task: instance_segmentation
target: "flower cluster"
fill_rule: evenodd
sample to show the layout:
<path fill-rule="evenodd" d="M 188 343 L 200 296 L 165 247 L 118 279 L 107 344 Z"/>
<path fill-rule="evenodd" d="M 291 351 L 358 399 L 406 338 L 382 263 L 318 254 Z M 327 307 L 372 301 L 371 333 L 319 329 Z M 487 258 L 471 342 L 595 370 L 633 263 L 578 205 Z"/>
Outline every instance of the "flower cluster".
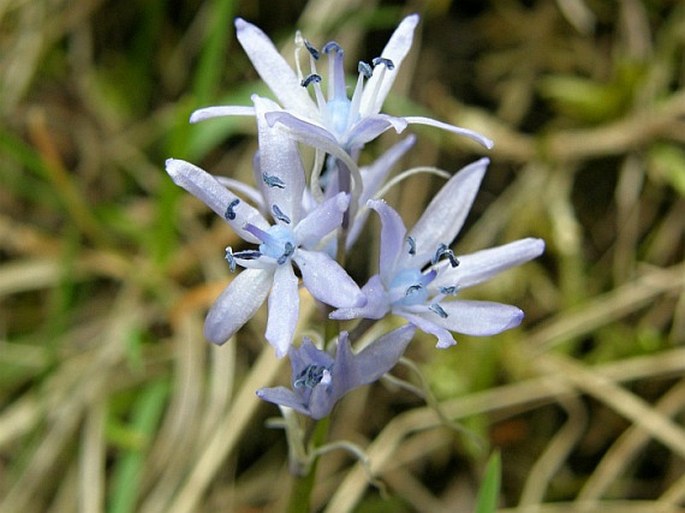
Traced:
<path fill-rule="evenodd" d="M 354 388 L 377 380 L 397 363 L 417 329 L 436 336 L 438 348 L 455 344 L 452 332 L 489 336 L 519 325 L 524 314 L 517 307 L 490 302 L 456 299 L 460 291 L 542 254 L 544 242 L 531 238 L 466 255 L 456 255 L 450 247 L 466 219 L 488 165 L 486 157 L 466 167 L 449 179 L 411 230 L 407 230 L 399 214 L 379 196 L 395 163 L 415 144 L 413 135 L 401 140 L 370 165 L 359 167 L 359 157 L 366 144 L 391 128 L 400 133 L 410 124 L 425 124 L 470 138 L 490 149 L 492 142 L 476 132 L 424 117 L 412 116 L 399 117 L 381 113 L 382 105 L 409 50 L 419 18 L 413 14 L 402 20 L 379 57 L 358 64 L 356 82 L 349 95 L 344 70 L 344 50 L 333 40 L 319 49 L 297 32 L 294 70 L 259 28 L 240 18 L 235 21 L 237 37 L 258 73 L 279 102 L 253 94 L 251 106 L 212 106 L 193 112 L 191 123 L 220 116 L 253 116 L 256 122 L 259 148 L 254 160 L 255 186 L 211 174 L 184 160 L 168 159 L 166 169 L 173 181 L 208 205 L 248 244 L 237 249 L 226 247 L 227 268 L 233 273 L 242 268 L 212 306 L 205 321 L 205 337 L 213 343 L 224 344 L 268 301 L 268 317 L 265 336 L 280 358 L 288 354 L 292 367 L 292 388 L 265 388 L 258 391 L 260 397 L 317 419 L 328 415 L 338 399 Z M 298 348 L 292 344 L 299 315 L 300 286 L 321 303 L 330 306 L 330 320 L 382 319 L 391 313 L 407 320 L 407 324 L 378 338 L 355 355 L 347 332 L 338 334 L 335 356 L 306 338 Z M 381 218 L 379 271 L 360 288 L 342 265 L 372 211 Z M 314 149 L 312 170 L 304 170 L 299 143 Z M 318 71 L 327 60 L 326 79 Z"/>

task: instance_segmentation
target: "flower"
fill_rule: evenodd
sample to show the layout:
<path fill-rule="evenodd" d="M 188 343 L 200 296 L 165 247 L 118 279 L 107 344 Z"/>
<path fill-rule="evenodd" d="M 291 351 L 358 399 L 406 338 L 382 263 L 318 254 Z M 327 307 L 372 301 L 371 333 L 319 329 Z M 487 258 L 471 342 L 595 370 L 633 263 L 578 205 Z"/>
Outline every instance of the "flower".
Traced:
<path fill-rule="evenodd" d="M 258 131 L 260 150 L 256 163 L 261 180 L 260 185 L 266 205 L 275 223 L 271 225 L 257 209 L 243 201 L 207 172 L 183 160 L 168 159 L 165 167 L 174 182 L 201 200 L 224 219 L 246 241 L 260 245 L 256 248 L 235 252 L 230 247 L 226 249 L 226 258 L 232 272 L 239 265 L 247 269 L 236 276 L 215 302 L 207 316 L 204 329 L 205 335 L 213 343 L 222 344 L 250 319 L 269 295 L 266 337 L 280 358 L 285 355 L 292 340 L 299 313 L 298 279 L 293 268 L 294 263 L 301 273 L 303 284 L 317 300 L 335 307 L 350 307 L 363 305 L 365 299 L 358 287 L 341 266 L 325 253 L 317 249 L 322 239 L 340 225 L 349 204 L 349 195 L 341 192 L 319 204 L 304 216 L 302 210 L 302 201 L 305 184 L 304 174 L 295 143 L 284 134 L 267 126 L 262 111 L 270 106 L 270 100 L 254 97 L 258 114 Z"/>
<path fill-rule="evenodd" d="M 291 346 L 288 352 L 292 369 L 291 390 L 285 387 L 265 388 L 257 390 L 257 395 L 263 400 L 292 408 L 315 419 L 321 419 L 329 414 L 338 400 L 353 389 L 376 381 L 396 364 L 411 340 L 415 331 L 413 326 L 407 325 L 383 336 L 373 342 L 356 354 L 352 352 L 347 332 L 341 332 L 338 340 L 335 359 L 328 353 L 315 347 L 311 340 L 305 337 L 299 349 Z"/>
<path fill-rule="evenodd" d="M 463 289 L 485 281 L 502 271 L 537 257 L 544 251 L 544 243 L 541 239 L 528 238 L 456 258 L 449 245 L 459 232 L 474 200 L 489 161 L 483 158 L 463 169 L 452 177 L 434 198 L 408 235 L 399 214 L 382 200 L 369 200 L 368 205 L 378 213 L 382 222 L 379 274 L 373 276 L 362 289 L 368 300 L 363 307 L 342 308 L 330 313 L 331 318 L 340 320 L 358 318 L 379 319 L 389 312 L 401 316 L 423 331 L 435 335 L 438 340 L 437 346 L 443 348 L 456 344 L 451 331 L 472 335 L 492 335 L 517 326 L 523 318 L 523 312 L 514 306 L 485 301 L 461 300 L 448 300 Z"/>
<path fill-rule="evenodd" d="M 241 18 L 235 20 L 237 38 L 259 74 L 283 107 L 265 115 L 270 125 L 280 124 L 296 139 L 341 159 L 350 169 L 354 164 L 348 156 L 392 127 L 400 134 L 408 124 L 430 125 L 468 137 L 489 148 L 493 145 L 489 139 L 473 131 L 421 116 L 396 117 L 381 113 L 381 107 L 391 88 L 401 64 L 411 48 L 414 30 L 420 18 L 414 14 L 403 19 L 391 37 L 380 56 L 374 59 L 371 64 L 359 62 L 357 82 L 351 97 L 347 94 L 343 64 L 344 50 L 334 41 L 328 43 L 319 51 L 298 33 L 296 37 L 296 58 L 297 72 L 292 69 L 262 30 Z M 226 115 L 255 115 L 254 108 L 242 106 L 213 106 L 197 110 L 190 116 L 191 123 Z M 328 59 L 327 98 L 321 87 L 322 78 L 317 69 L 317 63 L 324 53 Z M 304 48 L 309 56 L 311 72 L 305 76 L 300 69 L 299 54 Z M 315 100 L 308 93 L 309 86 L 313 89 Z"/>

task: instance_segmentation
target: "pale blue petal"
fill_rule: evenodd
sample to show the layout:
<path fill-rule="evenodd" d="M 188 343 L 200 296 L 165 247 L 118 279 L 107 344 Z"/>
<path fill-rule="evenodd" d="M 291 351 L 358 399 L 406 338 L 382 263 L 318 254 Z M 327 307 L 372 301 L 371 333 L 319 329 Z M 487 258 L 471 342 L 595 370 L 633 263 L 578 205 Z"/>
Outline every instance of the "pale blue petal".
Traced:
<path fill-rule="evenodd" d="M 239 273 L 217 299 L 211 308 L 205 320 L 204 331 L 205 337 L 211 342 L 219 345 L 224 343 L 252 317 L 263 303 L 271 287 L 273 279 L 273 271 L 269 269 L 246 269 Z"/>
<path fill-rule="evenodd" d="M 364 304 L 365 298 L 357 285 L 341 266 L 324 253 L 313 251 L 309 251 L 299 248 L 295 254 L 294 258 L 302 274 L 304 285 L 317 300 L 337 308 L 359 306 Z"/>
<path fill-rule="evenodd" d="M 396 133 L 400 133 L 406 128 L 407 123 L 403 118 L 395 117 L 383 114 L 377 114 L 364 117 L 352 126 L 346 136 L 345 144 L 348 149 L 353 148 L 361 148 L 368 142 L 373 140 L 391 128 L 395 129 Z"/>
<path fill-rule="evenodd" d="M 195 110 L 190 117 L 190 123 L 195 123 L 209 119 L 228 116 L 255 116 L 255 109 L 251 106 L 212 106 Z"/>
<path fill-rule="evenodd" d="M 450 245 L 462 227 L 477 193 L 489 162 L 486 157 L 465 167 L 451 178 L 434 197 L 409 234 L 416 242 L 416 254 L 413 258 L 403 254 L 402 267 L 417 267 L 416 263 L 425 263 L 430 261 L 440 243 Z"/>
<path fill-rule="evenodd" d="M 257 243 L 261 242 L 257 238 L 243 228 L 247 222 L 265 231 L 270 226 L 259 211 L 236 196 L 211 175 L 200 168 L 183 160 L 169 158 L 166 162 L 166 170 L 175 183 L 199 199 L 223 218 L 236 232 L 240 237 L 249 242 Z M 227 210 L 230 205 L 233 216 L 227 216 Z"/>
<path fill-rule="evenodd" d="M 399 214 L 383 200 L 369 200 L 368 206 L 376 211 L 380 216 L 382 225 L 381 230 L 381 235 L 379 269 L 381 277 L 386 286 L 390 287 L 395 271 L 395 265 L 405 246 L 406 228 Z"/>
<path fill-rule="evenodd" d="M 444 130 L 467 137 L 489 149 L 491 149 L 494 145 L 492 140 L 475 131 L 453 125 L 430 118 L 419 116 L 406 116 L 402 118 L 409 124 L 416 124 L 432 126 Z"/>
<path fill-rule="evenodd" d="M 515 306 L 485 301 L 456 300 L 440 302 L 440 306 L 447 313 L 447 317 L 443 318 L 431 311 L 419 314 L 422 318 L 428 318 L 436 324 L 451 331 L 476 336 L 485 336 L 494 335 L 515 327 L 521 323 L 524 315 L 522 311 Z"/>
<path fill-rule="evenodd" d="M 287 388 L 280 386 L 279 387 L 267 388 L 261 388 L 256 391 L 257 396 L 263 400 L 279 405 L 286 406 L 306 415 L 310 415 L 307 405 L 302 403 L 302 397 L 298 394 Z"/>
<path fill-rule="evenodd" d="M 366 299 L 366 304 L 360 307 L 342 308 L 335 310 L 329 314 L 329 318 L 337 320 L 348 320 L 360 318 L 373 319 L 381 319 L 389 311 L 390 307 L 386 292 L 379 275 L 373 275 L 361 289 Z"/>
<path fill-rule="evenodd" d="M 264 182 L 266 180 L 275 180 L 278 185 L 262 187 L 268 204 L 268 209 L 272 211 L 274 204 L 290 220 L 293 226 L 299 221 L 301 213 L 302 197 L 305 186 L 305 175 L 296 142 L 289 137 L 285 132 L 269 125 L 265 118 L 266 112 L 280 110 L 279 106 L 273 101 L 254 95 L 252 97 L 257 115 L 258 138 L 259 144 L 259 166 L 261 173 L 260 179 Z"/>
<path fill-rule="evenodd" d="M 268 317 L 265 336 L 266 340 L 274 347 L 278 358 L 285 356 L 292 342 L 298 318 L 299 308 L 298 280 L 294 273 L 291 265 L 287 264 L 278 266 L 275 272 L 271 291 L 268 302 Z"/>
<path fill-rule="evenodd" d="M 484 282 L 499 273 L 512 267 L 520 265 L 539 256 L 543 253 L 545 245 L 543 240 L 534 238 L 526 238 L 500 246 L 483 250 L 466 255 L 458 255 L 460 265 L 454 268 L 448 266 L 440 272 L 434 282 L 430 285 L 432 289 L 437 290 L 441 287 L 450 286 L 455 286 L 459 289 L 469 287 Z"/>
<path fill-rule="evenodd" d="M 419 21 L 419 16 L 415 13 L 404 18 L 391 37 L 382 52 L 381 57 L 391 60 L 395 66 L 393 70 L 386 70 L 382 81 L 379 73 L 374 73 L 367 83 L 361 98 L 360 111 L 363 116 L 378 113 L 394 82 L 395 78 L 404 59 L 411 48 L 415 28 Z"/>
<path fill-rule="evenodd" d="M 315 249 L 326 235 L 341 226 L 344 211 L 345 212 L 349 205 L 349 195 L 342 193 L 338 193 L 337 195 L 326 200 L 317 206 L 303 219 L 294 228 L 295 235 L 299 245 L 306 249 Z"/>
<path fill-rule="evenodd" d="M 428 313 L 439 319 L 437 315 L 432 312 L 427 312 L 424 319 L 424 314 L 416 314 L 398 310 L 395 314 L 402 316 L 412 324 L 422 331 L 436 336 L 438 340 L 436 347 L 441 348 L 446 348 L 455 345 L 456 341 L 448 329 L 442 327 L 435 323 L 433 317 L 429 317 Z"/>
<path fill-rule="evenodd" d="M 260 76 L 284 107 L 314 117 L 318 114 L 318 110 L 306 88 L 302 87 L 296 74 L 290 66 L 280 54 L 266 34 L 260 28 L 238 17 L 235 21 L 237 38 Z"/>
<path fill-rule="evenodd" d="M 393 368 L 400 359 L 415 333 L 415 327 L 409 324 L 392 331 L 377 339 L 363 349 L 355 356 L 354 363 L 356 377 L 355 380 L 355 386 L 371 383 L 379 379 L 386 373 Z"/>

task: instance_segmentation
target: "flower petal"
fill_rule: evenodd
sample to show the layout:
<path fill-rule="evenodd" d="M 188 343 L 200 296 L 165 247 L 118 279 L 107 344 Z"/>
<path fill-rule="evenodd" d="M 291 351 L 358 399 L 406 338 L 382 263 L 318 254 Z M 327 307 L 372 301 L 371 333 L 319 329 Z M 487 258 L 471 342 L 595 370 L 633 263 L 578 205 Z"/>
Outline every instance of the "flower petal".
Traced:
<path fill-rule="evenodd" d="M 349 196 L 344 193 L 338 193 L 337 195 L 316 206 L 310 213 L 295 226 L 294 230 L 296 238 L 300 246 L 306 249 L 314 249 L 321 241 L 323 237 L 339 227 L 342 223 L 343 215 L 349 204 Z"/>
<path fill-rule="evenodd" d="M 438 340 L 436 347 L 443 349 L 452 346 L 456 344 L 456 341 L 448 329 L 442 327 L 435 323 L 432 317 L 428 318 L 424 318 L 423 314 L 417 314 L 401 311 L 395 312 L 407 320 L 422 331 L 436 336 Z"/>
<path fill-rule="evenodd" d="M 467 137 L 489 149 L 491 149 L 494 145 L 492 140 L 475 131 L 425 117 L 419 116 L 406 116 L 402 118 L 409 124 L 416 124 L 432 126 L 444 130 Z"/>
<path fill-rule="evenodd" d="M 367 83 L 362 96 L 360 110 L 363 116 L 378 113 L 393 84 L 402 62 L 411 48 L 415 28 L 419 21 L 419 16 L 415 13 L 404 18 L 392 35 L 381 54 L 381 57 L 392 61 L 394 65 L 394 70 L 385 70 L 384 76 L 378 73 L 374 73 Z"/>
<path fill-rule="evenodd" d="M 261 241 L 243 228 L 247 222 L 265 231 L 270 226 L 258 210 L 238 198 L 211 175 L 200 168 L 183 160 L 175 159 L 166 159 L 166 170 L 175 183 L 202 201 L 224 219 L 240 237 L 249 242 L 257 243 Z"/>
<path fill-rule="evenodd" d="M 355 356 L 354 363 L 357 386 L 359 385 L 371 383 L 377 380 L 394 367 L 403 354 L 406 348 L 412 339 L 415 333 L 415 327 L 409 324 L 392 331 L 377 339 L 363 349 Z"/>
<path fill-rule="evenodd" d="M 363 304 L 365 299 L 358 286 L 340 265 L 323 252 L 309 251 L 299 248 L 295 254 L 294 258 L 302 274 L 304 285 L 315 298 L 324 303 L 338 308 L 359 306 Z"/>
<path fill-rule="evenodd" d="M 399 214 L 383 200 L 370 200 L 367 204 L 378 213 L 381 219 L 381 235 L 379 269 L 381 277 L 386 286 L 389 287 L 393 278 L 395 269 L 395 265 L 402 252 L 405 245 L 406 228 Z"/>
<path fill-rule="evenodd" d="M 377 114 L 361 118 L 358 122 L 354 124 L 346 135 L 345 147 L 349 150 L 363 147 L 366 143 L 375 139 L 389 129 L 394 128 L 397 133 L 401 133 L 406 127 L 407 123 L 403 118 L 391 116 L 384 114 Z"/>
<path fill-rule="evenodd" d="M 296 142 L 287 136 L 285 132 L 269 125 L 265 117 L 266 112 L 280 110 L 279 106 L 273 101 L 254 95 L 252 97 L 257 115 L 258 138 L 259 144 L 259 166 L 261 173 L 261 179 L 267 186 L 262 188 L 265 194 L 269 210 L 273 212 L 274 204 L 294 225 L 300 220 L 303 191 L 305 187 L 305 175 Z"/>
<path fill-rule="evenodd" d="M 271 291 L 268 301 L 268 317 L 265 336 L 266 340 L 274 347 L 278 358 L 285 356 L 292 342 L 298 318 L 299 308 L 298 280 L 290 264 L 278 266 L 275 272 Z"/>
<path fill-rule="evenodd" d="M 306 415 L 311 415 L 306 405 L 302 404 L 302 397 L 286 387 L 278 386 L 280 387 L 266 388 L 261 388 L 256 391 L 257 396 L 263 400 L 276 404 L 292 408 L 297 411 Z"/>
<path fill-rule="evenodd" d="M 337 320 L 347 320 L 359 318 L 370 319 L 380 319 L 389 311 L 390 307 L 386 292 L 379 275 L 373 275 L 361 289 L 366 299 L 366 304 L 360 307 L 340 308 L 335 310 L 329 314 L 329 318 Z"/>
<path fill-rule="evenodd" d="M 212 106 L 195 110 L 190 117 L 190 123 L 194 123 L 218 117 L 231 116 L 255 116 L 255 109 L 251 106 Z"/>
<path fill-rule="evenodd" d="M 472 286 L 485 281 L 499 273 L 512 267 L 520 265 L 539 256 L 543 253 L 545 245 L 543 240 L 534 238 L 527 238 L 496 247 L 465 255 L 458 255 L 460 265 L 454 268 L 447 267 L 441 271 L 431 285 L 436 290 L 444 286 L 456 286 L 460 289 Z"/>
<path fill-rule="evenodd" d="M 205 319 L 204 334 L 207 339 L 213 343 L 220 345 L 224 343 L 236 332 L 254 315 L 266 298 L 273 280 L 273 272 L 269 269 L 246 269 L 238 274 L 216 300 Z"/>
<path fill-rule="evenodd" d="M 402 266 L 416 267 L 416 263 L 428 262 L 434 254 L 438 245 L 442 243 L 449 245 L 462 227 L 477 193 L 489 162 L 486 157 L 465 167 L 452 177 L 435 196 L 408 235 L 415 239 L 417 251 L 415 257 L 403 256 Z"/>
<path fill-rule="evenodd" d="M 523 312 L 515 306 L 485 301 L 462 300 L 442 301 L 439 306 L 447 313 L 447 317 L 443 318 L 431 312 L 418 314 L 425 318 L 429 316 L 432 322 L 448 330 L 469 335 L 480 336 L 487 336 L 496 334 L 519 325 L 523 318 Z"/>
<path fill-rule="evenodd" d="M 235 22 L 237 38 L 260 76 L 284 107 L 313 117 L 317 116 L 318 111 L 307 90 L 301 86 L 300 81 L 291 67 L 280 54 L 266 34 L 259 28 L 241 18 L 237 18 Z"/>

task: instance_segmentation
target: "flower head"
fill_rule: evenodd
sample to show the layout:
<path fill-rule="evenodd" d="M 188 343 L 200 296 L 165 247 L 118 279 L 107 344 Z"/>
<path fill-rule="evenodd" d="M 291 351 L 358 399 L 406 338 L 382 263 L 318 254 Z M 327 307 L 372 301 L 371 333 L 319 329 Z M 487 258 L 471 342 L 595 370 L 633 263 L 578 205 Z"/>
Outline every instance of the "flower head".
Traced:
<path fill-rule="evenodd" d="M 396 364 L 413 336 L 415 329 L 408 325 L 393 331 L 379 338 L 356 354 L 351 349 L 347 332 L 340 332 L 335 357 L 315 346 L 307 337 L 299 348 L 291 346 L 288 353 L 292 367 L 291 390 L 285 387 L 263 388 L 257 391 L 258 396 L 267 401 L 292 408 L 315 419 L 323 418 L 329 414 L 338 400 L 345 394 L 358 387 L 376 381 Z"/>
<path fill-rule="evenodd" d="M 488 163 L 488 159 L 481 159 L 463 169 L 449 180 L 435 197 L 409 233 L 397 212 L 381 200 L 371 200 L 367 204 L 378 213 L 382 222 L 379 273 L 372 277 L 362 289 L 368 300 L 363 307 L 342 308 L 330 313 L 333 319 L 371 318 L 378 319 L 390 312 L 403 317 L 420 329 L 437 336 L 439 348 L 456 344 L 451 331 L 472 335 L 492 335 L 519 325 L 524 313 L 516 307 L 492 302 L 450 299 L 463 289 L 478 284 L 513 266 L 519 265 L 540 255 L 544 249 L 544 242 L 539 239 L 529 238 L 457 258 L 449 246 L 460 230 L 476 195 Z"/>

